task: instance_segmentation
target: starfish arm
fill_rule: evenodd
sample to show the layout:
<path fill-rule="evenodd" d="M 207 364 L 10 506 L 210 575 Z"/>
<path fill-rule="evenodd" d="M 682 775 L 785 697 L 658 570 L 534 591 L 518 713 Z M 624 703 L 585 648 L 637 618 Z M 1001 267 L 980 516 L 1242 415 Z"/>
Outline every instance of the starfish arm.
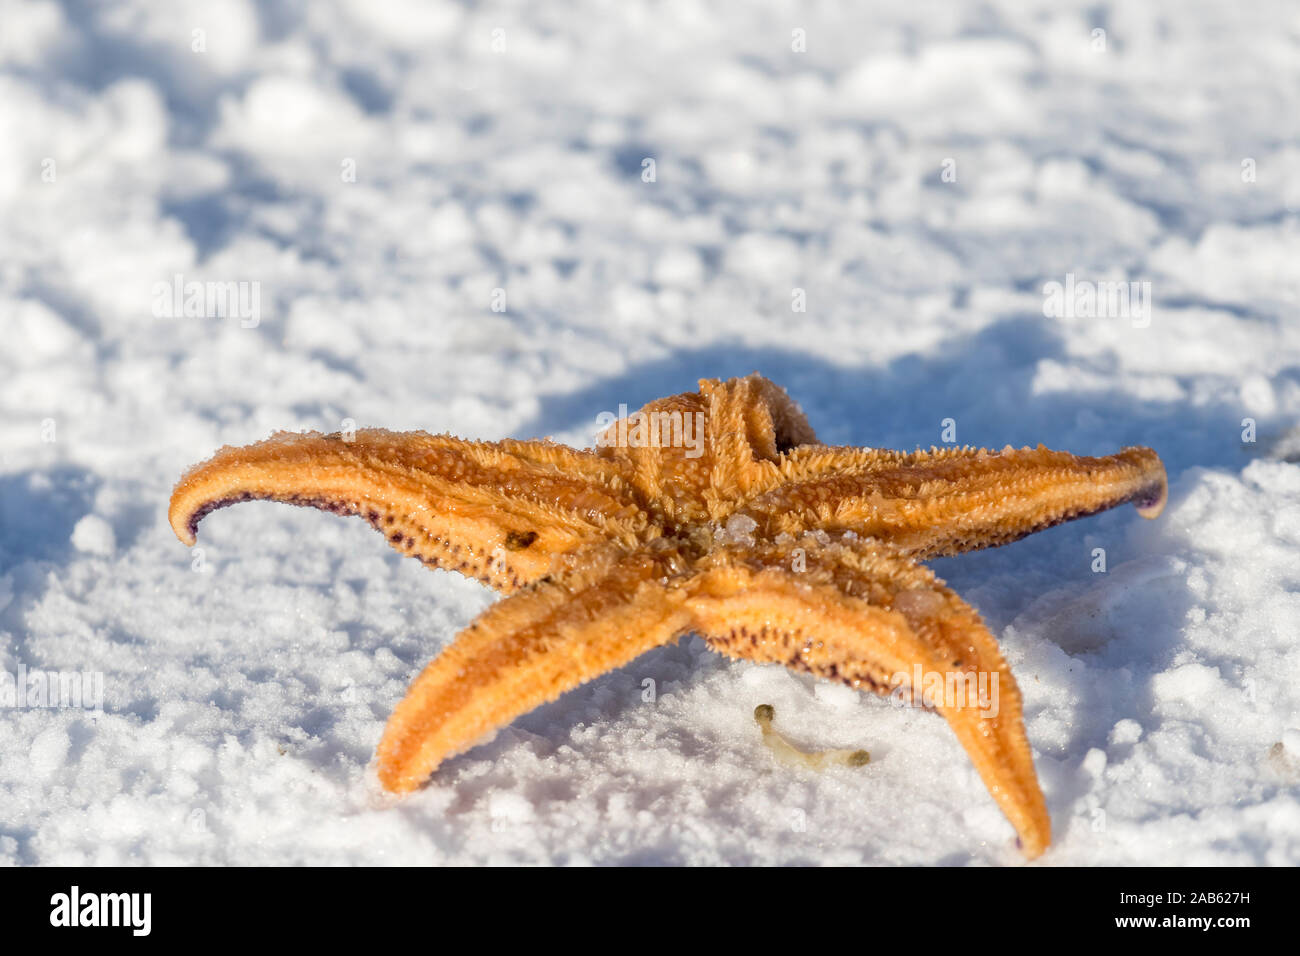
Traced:
<path fill-rule="evenodd" d="M 728 656 L 773 663 L 882 694 L 903 692 L 944 714 L 985 784 L 1018 833 L 1023 850 L 1030 858 L 1039 855 L 1050 842 L 1050 822 L 1025 734 L 1020 693 L 994 639 L 975 612 L 922 566 L 874 541 L 824 546 L 810 537 L 798 542 L 806 551 L 802 573 L 790 570 L 792 548 L 771 548 L 711 555 L 688 600 L 695 627 L 712 647 Z"/>
<path fill-rule="evenodd" d="M 632 415 L 616 422 L 601 436 L 599 454 L 624 463 L 643 502 L 664 522 L 678 525 L 708 518 L 717 519 L 731 512 L 735 497 L 748 497 L 773 488 L 783 481 L 778 464 L 786 450 L 816 442 L 816 435 L 796 403 L 776 383 L 756 374 L 726 381 L 700 379 L 698 392 L 681 394 L 651 402 Z"/>
<path fill-rule="evenodd" d="M 847 449 L 827 449 L 819 455 L 808 450 L 798 458 L 801 469 L 819 471 L 816 477 L 790 482 L 750 501 L 746 509 L 766 516 L 769 530 L 796 533 L 816 527 L 847 530 L 886 539 L 904 552 L 924 559 L 1005 544 L 1047 527 L 1133 502 L 1143 517 L 1154 518 L 1162 511 L 1167 495 L 1167 478 L 1159 457 L 1150 448 L 1132 447 L 1104 457 L 1083 457 L 1039 447 L 1035 449 L 1005 449 L 1000 452 L 971 449 L 932 450 L 908 454 Z"/>
<path fill-rule="evenodd" d="M 678 636 L 689 624 L 682 593 L 662 586 L 668 569 L 645 551 L 617 557 L 607 552 L 559 580 L 543 580 L 489 608 L 418 676 L 390 718 L 378 750 L 380 779 L 385 788 L 398 793 L 413 790 L 447 757 L 464 750 L 518 716 Z"/>
<path fill-rule="evenodd" d="M 644 522 L 626 491 L 618 466 L 589 454 L 541 441 L 475 442 L 423 433 L 365 429 L 345 441 L 339 434 L 283 433 L 247 447 L 227 447 L 183 476 L 172 493 L 169 523 L 182 542 L 193 545 L 200 520 L 215 509 L 246 500 L 271 500 L 364 517 L 399 551 L 431 566 L 452 569 L 508 592 L 548 574 L 558 555 L 608 538 L 631 543 Z"/>

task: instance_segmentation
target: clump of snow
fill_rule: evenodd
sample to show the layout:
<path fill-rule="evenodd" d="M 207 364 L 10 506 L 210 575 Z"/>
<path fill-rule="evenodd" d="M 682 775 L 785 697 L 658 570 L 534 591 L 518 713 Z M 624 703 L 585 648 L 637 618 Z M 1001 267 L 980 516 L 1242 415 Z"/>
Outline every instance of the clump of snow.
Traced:
<path fill-rule="evenodd" d="M 116 546 L 114 533 L 110 524 L 98 515 L 86 515 L 77 522 L 72 532 L 72 542 L 76 549 L 84 553 L 105 556 L 112 555 Z"/>
<path fill-rule="evenodd" d="M 755 532 L 758 526 L 758 522 L 750 516 L 742 513 L 736 513 L 729 517 L 715 538 L 719 543 L 741 547 L 754 545 L 755 540 Z"/>
<path fill-rule="evenodd" d="M 1172 487 L 1165 515 L 1147 523 L 1127 508 L 934 566 L 996 633 L 1024 695 L 1026 726 L 1055 830 L 1044 864 L 1300 864 L 1297 620 L 1300 606 L 1300 378 L 1299 60 L 1287 5 L 1091 4 L 1073 0 L 911 6 L 754 4 L 742 16 L 719 4 L 530 5 L 507 17 L 449 2 L 285 2 L 271 15 L 251 1 L 81 4 L 75 18 L 51 0 L 0 0 L 0 670 L 102 675 L 103 715 L 77 705 L 0 707 L 0 863 L 1019 863 L 1012 831 L 940 717 L 776 668 L 725 661 L 689 636 L 532 712 L 445 766 L 398 809 L 373 794 L 373 747 L 411 678 L 496 596 L 398 557 L 362 523 L 270 504 L 245 504 L 208 517 L 194 549 L 177 543 L 163 517 L 173 480 L 223 444 L 260 440 L 276 429 L 417 428 L 483 438 L 547 435 L 586 444 L 601 413 L 756 368 L 789 389 L 827 443 L 891 447 L 1045 445 L 1093 455 L 1146 443 L 1167 461 Z M 751 714 L 765 702 L 800 742 L 871 750 L 871 766 L 795 772 L 770 759 Z M 1148 314 L 1045 314 L 1045 285 L 1072 282 L 1150 282 Z M 167 315 L 156 297 L 176 279 L 258 292 L 260 315 Z M 755 530 L 740 522 L 721 531 L 741 543 Z"/>

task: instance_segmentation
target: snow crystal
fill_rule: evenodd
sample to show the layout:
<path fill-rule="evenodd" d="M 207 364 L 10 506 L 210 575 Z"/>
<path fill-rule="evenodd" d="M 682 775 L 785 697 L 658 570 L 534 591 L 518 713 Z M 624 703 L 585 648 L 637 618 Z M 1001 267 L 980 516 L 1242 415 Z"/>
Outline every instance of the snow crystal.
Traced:
<path fill-rule="evenodd" d="M 719 542 L 737 546 L 751 545 L 755 542 L 754 533 L 758 526 L 757 521 L 749 515 L 738 513 L 729 517 L 725 524 L 721 534 L 716 537 Z"/>

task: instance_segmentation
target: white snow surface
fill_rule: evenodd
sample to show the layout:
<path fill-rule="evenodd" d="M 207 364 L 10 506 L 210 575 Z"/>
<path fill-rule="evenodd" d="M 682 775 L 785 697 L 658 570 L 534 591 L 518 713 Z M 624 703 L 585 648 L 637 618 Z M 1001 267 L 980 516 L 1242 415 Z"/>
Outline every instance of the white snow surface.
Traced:
<path fill-rule="evenodd" d="M 542 706 L 441 768 L 426 788 L 398 803 L 379 796 L 371 757 L 387 716 L 414 674 L 495 597 L 482 587 L 401 558 L 360 521 L 259 502 L 208 517 L 194 553 L 176 541 L 163 516 L 173 481 L 222 444 L 257 441 L 275 430 L 379 425 L 488 438 L 543 436 L 589 445 L 600 413 L 756 369 L 787 387 L 826 442 L 909 448 L 940 443 L 945 418 L 962 445 L 1038 444 L 1093 455 L 1145 443 L 1162 453 L 1172 482 L 1166 514 L 1147 523 L 1130 507 L 1059 527 L 1006 548 L 936 562 L 936 570 L 986 617 L 1024 691 L 1027 730 L 1053 822 L 1054 843 L 1041 864 L 1300 864 L 1300 466 L 1291 462 L 1300 394 L 1300 11 L 1288 2 L 715 3 L 702 0 L 462 4 L 440 0 L 304 0 L 191 2 L 0 0 L 0 672 L 102 675 L 102 713 L 90 707 L 0 707 L 0 861 L 16 864 L 857 863 L 1020 864 L 1013 833 L 942 718 L 771 667 L 724 661 L 690 636 Z M 1067 278 L 1150 282 L 1149 325 L 1134 316 L 1046 317 L 1044 285 Z M 184 281 L 258 283 L 259 318 L 156 316 L 155 284 Z M 752 710 L 772 703 L 778 728 L 802 746 L 869 748 L 867 768 L 790 769 L 763 747 Z"/>

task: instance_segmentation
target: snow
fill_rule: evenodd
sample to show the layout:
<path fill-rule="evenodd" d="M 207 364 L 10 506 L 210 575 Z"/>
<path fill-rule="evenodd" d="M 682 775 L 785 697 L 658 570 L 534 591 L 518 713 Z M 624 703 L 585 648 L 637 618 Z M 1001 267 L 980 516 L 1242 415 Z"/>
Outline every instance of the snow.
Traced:
<path fill-rule="evenodd" d="M 938 444 L 947 418 L 960 445 L 1038 444 L 1089 454 L 1148 443 L 1170 468 L 1170 505 L 1154 523 L 1124 509 L 1054 529 L 1007 548 L 935 562 L 938 572 L 985 615 L 1024 691 L 1027 728 L 1055 830 L 1044 864 L 1300 864 L 1300 471 L 1293 428 L 1300 410 L 1300 15 L 1286 2 L 816 4 L 753 3 L 743 15 L 701 0 L 652 3 L 194 2 L 0 0 L 0 672 L 102 674 L 104 707 L 0 707 L 0 861 L 19 864 L 204 863 L 1021 863 L 1012 832 L 942 719 L 776 669 L 723 661 L 692 636 L 545 705 L 441 768 L 429 786 L 397 804 L 377 791 L 371 761 L 384 721 L 414 673 L 494 598 L 484 588 L 401 559 L 359 521 L 254 503 L 210 516 L 194 550 L 177 543 L 163 516 L 173 480 L 222 444 L 258 441 L 277 429 L 418 428 L 484 438 L 542 435 L 589 445 L 599 413 L 757 369 L 790 389 L 826 442 L 910 448 Z M 1044 315 L 1045 284 L 1150 282 L 1151 314 Z M 773 760 L 751 715 L 760 702 L 775 706 L 778 728 L 801 747 L 870 749 L 869 767 L 798 771 Z M 257 291 L 258 314 L 158 315 L 155 291 L 175 279 Z"/>
<path fill-rule="evenodd" d="M 101 516 L 89 514 L 80 519 L 73 528 L 72 543 L 77 550 L 84 552 L 106 556 L 112 555 L 115 549 L 115 540 L 112 526 Z"/>

